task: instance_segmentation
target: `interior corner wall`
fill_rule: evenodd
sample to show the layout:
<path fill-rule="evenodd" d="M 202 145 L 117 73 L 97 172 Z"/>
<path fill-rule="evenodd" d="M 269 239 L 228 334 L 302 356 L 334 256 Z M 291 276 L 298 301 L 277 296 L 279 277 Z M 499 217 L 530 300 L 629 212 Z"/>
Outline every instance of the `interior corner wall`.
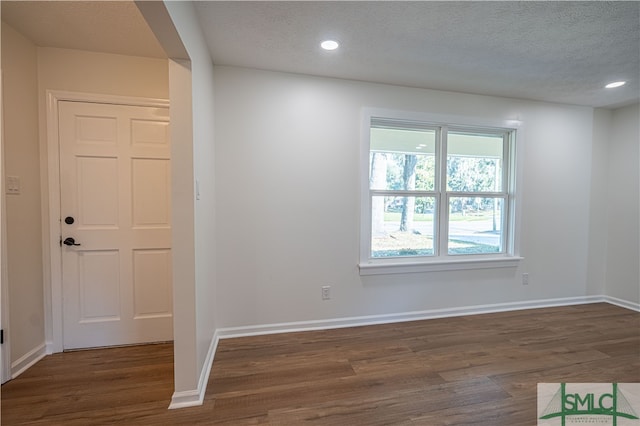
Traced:
<path fill-rule="evenodd" d="M 192 2 L 165 2 L 166 8 L 188 54 L 190 68 L 188 72 L 183 62 L 181 87 L 189 91 L 181 96 L 191 97 L 191 105 L 182 105 L 182 111 L 172 112 L 172 121 L 175 113 L 186 118 L 191 113 L 192 134 L 185 131 L 183 145 L 191 145 L 187 151 L 193 156 L 189 159 L 184 158 L 179 172 L 184 180 L 184 201 L 189 206 L 179 207 L 174 204 L 174 208 L 184 208 L 184 226 L 191 227 L 193 234 L 192 244 L 195 249 L 190 253 L 189 264 L 194 266 L 195 276 L 181 283 L 191 300 L 184 299 L 184 303 L 180 308 L 183 314 L 193 318 L 194 326 L 189 331 L 189 339 L 196 339 L 193 343 L 186 341 L 180 345 L 176 339 L 176 360 L 175 364 L 176 392 L 196 389 L 203 395 L 206 384 L 205 378 L 210 364 L 216 329 L 216 277 L 215 240 L 214 155 L 213 65 Z M 172 103 L 174 94 L 179 87 L 174 87 L 173 75 L 171 79 Z M 186 213 L 190 208 L 193 214 L 187 218 Z"/>
<path fill-rule="evenodd" d="M 420 89 L 221 66 L 215 66 L 216 158 L 217 289 L 219 300 L 219 327 L 236 327 L 414 312 L 428 310 L 586 296 L 587 286 L 593 112 L 591 108 Z M 522 260 L 518 268 L 510 268 L 369 276 L 359 276 L 360 152 L 363 107 L 380 108 L 423 113 L 477 117 L 493 120 L 520 120 L 524 126 L 517 143 L 522 155 L 522 214 L 520 222 Z M 321 300 L 322 285 L 331 285 L 331 300 Z M 529 272 L 529 286 L 522 285 L 521 273 Z"/>
<path fill-rule="evenodd" d="M 194 192 L 193 171 L 193 136 L 191 71 L 189 61 L 179 61 L 169 60 L 171 116 L 172 156 L 172 226 L 174 333 L 174 391 L 179 392 L 187 392 L 196 389 L 200 369 L 196 362 L 196 318 L 195 301 L 196 297 L 195 278 Z"/>
<path fill-rule="evenodd" d="M 635 303 L 640 303 L 640 213 L 640 174 L 640 105 L 636 104 L 630 106 L 614 110 L 612 114 L 612 129 L 608 147 L 608 188 L 605 202 L 608 208 L 607 216 L 606 295 Z"/>
<path fill-rule="evenodd" d="M 193 85 L 199 89 L 193 93 L 194 151 L 194 172 L 197 185 L 197 195 L 195 216 L 196 242 L 196 308 L 198 323 L 197 331 L 198 349 L 198 365 L 204 363 L 210 349 L 216 328 L 216 246 L 215 242 L 216 236 L 215 228 L 216 202 L 215 196 L 214 117 L 213 67 L 208 52 L 202 52 L 199 60 L 192 60 L 192 72 Z"/>
<path fill-rule="evenodd" d="M 605 294 L 607 247 L 607 202 L 609 165 L 609 146 L 612 135 L 612 111 L 607 109 L 594 108 L 592 154 L 590 188 L 589 229 L 587 285 L 587 294 L 597 296 Z"/>
<path fill-rule="evenodd" d="M 37 73 L 37 48 L 33 43 L 2 21 L 1 47 L 3 68 L 4 164 L 5 176 L 17 176 L 20 181 L 20 193 L 6 195 L 7 249 L 10 327 L 8 334 L 11 352 L 10 356 L 12 365 L 43 347 L 45 338 L 43 304 L 43 272 L 41 218 L 38 124 Z"/>

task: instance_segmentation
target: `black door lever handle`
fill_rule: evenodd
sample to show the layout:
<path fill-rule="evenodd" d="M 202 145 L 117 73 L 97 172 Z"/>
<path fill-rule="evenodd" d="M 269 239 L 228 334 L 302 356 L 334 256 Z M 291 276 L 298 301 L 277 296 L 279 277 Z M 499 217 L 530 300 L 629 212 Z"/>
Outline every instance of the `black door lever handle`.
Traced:
<path fill-rule="evenodd" d="M 72 237 L 67 237 L 62 243 L 68 246 L 80 246 L 81 244 L 75 242 L 75 239 Z"/>

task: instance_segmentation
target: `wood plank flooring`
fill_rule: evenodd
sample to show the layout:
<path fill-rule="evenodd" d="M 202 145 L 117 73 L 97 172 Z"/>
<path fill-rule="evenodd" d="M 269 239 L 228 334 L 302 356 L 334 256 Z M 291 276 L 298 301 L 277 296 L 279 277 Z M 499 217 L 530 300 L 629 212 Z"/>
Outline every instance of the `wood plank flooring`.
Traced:
<path fill-rule="evenodd" d="M 640 382 L 640 313 L 601 303 L 331 330 L 228 339 L 220 341 L 203 406 L 176 410 L 166 410 L 173 390 L 172 345 L 168 344 L 65 353 L 47 357 L 16 379 L 2 386 L 1 425 L 86 425 L 109 424 L 142 425 L 306 425 L 451 425 L 530 426 L 536 424 L 536 387 L 539 382 Z"/>

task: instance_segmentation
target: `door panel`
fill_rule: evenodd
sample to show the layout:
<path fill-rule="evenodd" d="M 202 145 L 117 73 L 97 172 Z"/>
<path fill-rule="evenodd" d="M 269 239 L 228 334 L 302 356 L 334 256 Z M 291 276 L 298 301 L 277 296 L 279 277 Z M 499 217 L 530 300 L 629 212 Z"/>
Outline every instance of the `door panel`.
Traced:
<path fill-rule="evenodd" d="M 146 227 L 170 227 L 170 167 L 168 160 L 156 159 L 133 159 L 132 166 L 133 212 L 133 226 L 137 228 Z"/>
<path fill-rule="evenodd" d="M 107 228 L 117 228 L 119 223 L 118 207 L 119 203 L 118 178 L 118 159 L 114 157 L 88 157 L 76 156 L 76 162 L 77 208 L 78 218 L 81 222 L 79 229 L 91 229 L 96 227 Z"/>
<path fill-rule="evenodd" d="M 141 107 L 65 101 L 59 103 L 60 166 L 61 172 L 61 240 L 72 237 L 77 245 L 62 245 L 63 299 L 63 349 L 130 344 L 172 340 L 171 225 L 170 181 L 171 177 L 168 108 Z M 67 217 L 73 217 L 73 224 L 65 221 Z"/>
<path fill-rule="evenodd" d="M 80 305 L 80 312 L 79 323 L 120 320 L 120 267 L 119 250 L 94 250 L 90 251 L 78 252 L 77 256 L 78 278 L 78 289 Z"/>
<path fill-rule="evenodd" d="M 133 264 L 134 274 L 134 295 L 135 299 L 134 310 L 134 317 L 139 318 L 165 317 L 171 315 L 172 290 L 170 276 L 171 278 L 171 257 L 170 250 L 134 250 Z"/>
<path fill-rule="evenodd" d="M 76 127 L 76 145 L 94 146 L 103 145 L 115 147 L 117 144 L 117 117 L 108 117 L 84 115 L 78 115 L 75 117 Z"/>
<path fill-rule="evenodd" d="M 132 142 L 136 148 L 142 149 L 146 147 L 152 149 L 158 149 L 160 150 L 169 149 L 169 128 L 168 123 L 155 121 L 143 120 L 132 120 Z"/>

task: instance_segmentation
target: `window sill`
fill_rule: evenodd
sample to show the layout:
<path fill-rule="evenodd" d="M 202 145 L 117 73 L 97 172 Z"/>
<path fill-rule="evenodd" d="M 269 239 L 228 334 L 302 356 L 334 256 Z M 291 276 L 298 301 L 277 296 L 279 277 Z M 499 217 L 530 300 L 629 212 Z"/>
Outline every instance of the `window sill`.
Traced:
<path fill-rule="evenodd" d="M 443 260 L 434 260 L 418 262 L 370 263 L 359 263 L 360 276 L 391 274 L 402 274 L 441 271 L 471 270 L 476 269 L 501 268 L 515 268 L 523 257 L 515 256 L 500 256 L 500 257 L 466 258 L 458 258 Z"/>

